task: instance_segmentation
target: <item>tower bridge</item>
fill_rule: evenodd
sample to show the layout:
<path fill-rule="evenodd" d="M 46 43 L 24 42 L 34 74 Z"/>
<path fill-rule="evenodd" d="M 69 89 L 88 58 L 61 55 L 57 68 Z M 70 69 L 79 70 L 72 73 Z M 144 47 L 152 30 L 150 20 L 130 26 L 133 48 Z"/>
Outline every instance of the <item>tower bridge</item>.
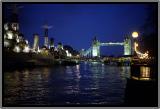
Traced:
<path fill-rule="evenodd" d="M 81 55 L 84 57 L 100 57 L 100 47 L 103 46 L 123 46 L 124 48 L 124 55 L 131 55 L 131 39 L 127 37 L 125 39 L 123 42 L 106 42 L 104 43 L 97 40 L 96 37 L 95 37 L 92 42 L 92 46 L 87 50 L 83 51 L 83 53 Z"/>

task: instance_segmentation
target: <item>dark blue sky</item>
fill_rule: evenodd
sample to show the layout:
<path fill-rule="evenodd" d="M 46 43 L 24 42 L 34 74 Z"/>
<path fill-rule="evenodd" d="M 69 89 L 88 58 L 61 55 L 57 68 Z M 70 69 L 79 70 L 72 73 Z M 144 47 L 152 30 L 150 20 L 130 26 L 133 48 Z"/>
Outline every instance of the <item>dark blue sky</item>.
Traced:
<path fill-rule="evenodd" d="M 33 45 L 33 33 L 39 33 L 41 40 L 41 46 L 43 42 L 44 30 L 40 27 L 47 21 L 49 25 L 53 25 L 53 28 L 49 30 L 49 38 L 54 37 L 55 39 L 55 43 L 61 42 L 65 45 L 71 45 L 75 49 L 79 50 L 83 48 L 88 49 L 91 45 L 91 41 L 95 35 L 98 37 L 96 38 L 102 42 L 110 42 L 108 41 L 117 42 L 115 41 L 121 42 L 124 40 L 124 36 L 129 35 L 134 31 L 139 31 L 139 27 L 143 25 L 145 20 L 147 16 L 146 11 L 147 13 L 147 4 L 20 4 L 24 6 L 19 12 L 20 30 L 29 41 L 31 46 Z M 114 47 L 101 47 L 101 53 L 109 55 L 114 54 L 123 54 L 123 47 L 116 46 Z"/>

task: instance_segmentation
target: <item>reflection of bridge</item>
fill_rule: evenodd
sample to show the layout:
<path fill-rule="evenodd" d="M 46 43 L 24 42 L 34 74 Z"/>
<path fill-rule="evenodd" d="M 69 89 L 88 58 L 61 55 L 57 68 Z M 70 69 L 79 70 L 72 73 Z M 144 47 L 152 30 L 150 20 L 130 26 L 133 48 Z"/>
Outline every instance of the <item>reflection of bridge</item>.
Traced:
<path fill-rule="evenodd" d="M 100 46 L 120 46 L 118 45 L 123 46 L 124 46 L 124 55 L 131 55 L 131 42 L 130 38 L 125 38 L 124 42 L 112 42 L 102 43 L 97 40 L 96 37 L 95 37 L 92 43 L 92 45 L 88 50 L 84 51 L 83 50 L 81 55 L 85 57 L 100 57 Z"/>

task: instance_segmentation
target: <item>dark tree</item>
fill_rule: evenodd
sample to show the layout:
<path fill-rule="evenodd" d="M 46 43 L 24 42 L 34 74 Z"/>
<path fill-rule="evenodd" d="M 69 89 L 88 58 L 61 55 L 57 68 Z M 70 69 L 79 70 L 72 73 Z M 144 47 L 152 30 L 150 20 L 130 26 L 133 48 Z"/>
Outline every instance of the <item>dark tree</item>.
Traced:
<path fill-rule="evenodd" d="M 70 45 L 64 45 L 63 49 L 64 47 L 64 49 L 69 51 L 71 54 L 75 56 L 79 54 L 79 52 L 78 51 L 73 49 Z"/>
<path fill-rule="evenodd" d="M 64 49 L 70 51 L 68 52 L 73 52 L 73 48 L 72 47 L 68 45 L 64 45 L 63 49 L 64 47 Z"/>
<path fill-rule="evenodd" d="M 158 52 L 158 33 L 157 35 L 158 27 L 157 28 L 158 21 L 157 23 L 158 19 L 157 20 L 158 16 L 158 5 L 154 4 L 149 4 L 147 7 L 147 15 L 146 20 L 144 24 L 140 29 L 142 32 L 142 36 L 140 41 L 141 45 L 142 45 L 140 49 L 144 51 L 148 51 L 147 50 L 149 51 L 149 55 L 155 57 L 156 57 L 156 56 Z"/>

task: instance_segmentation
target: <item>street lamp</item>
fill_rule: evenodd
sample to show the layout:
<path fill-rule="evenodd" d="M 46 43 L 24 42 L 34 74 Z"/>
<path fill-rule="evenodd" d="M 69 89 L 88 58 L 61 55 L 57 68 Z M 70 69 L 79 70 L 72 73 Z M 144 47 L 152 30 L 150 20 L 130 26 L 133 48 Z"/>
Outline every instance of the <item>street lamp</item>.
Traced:
<path fill-rule="evenodd" d="M 138 32 L 133 32 L 132 35 L 133 38 L 137 38 L 138 36 Z"/>
<path fill-rule="evenodd" d="M 137 44 L 135 39 L 138 37 L 138 32 L 134 31 L 132 34 L 134 46 L 133 44 L 133 55 L 135 55 Z"/>

